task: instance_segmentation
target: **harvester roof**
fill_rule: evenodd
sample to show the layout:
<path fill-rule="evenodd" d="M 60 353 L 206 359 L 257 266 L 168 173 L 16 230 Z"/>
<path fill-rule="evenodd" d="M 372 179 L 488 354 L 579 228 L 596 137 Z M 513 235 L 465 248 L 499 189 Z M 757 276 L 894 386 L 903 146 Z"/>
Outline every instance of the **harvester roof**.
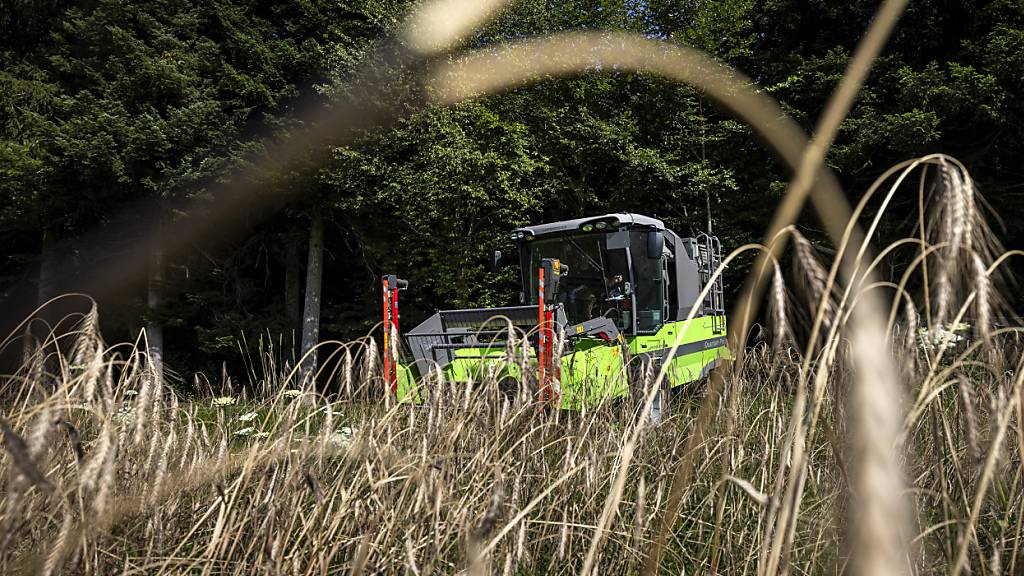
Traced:
<path fill-rule="evenodd" d="M 659 230 L 665 230 L 665 225 L 661 220 L 633 213 L 613 213 L 602 215 L 522 227 L 514 230 L 512 234 L 519 233 L 535 236 L 573 232 L 580 230 L 582 226 L 588 223 L 607 222 L 617 221 L 621 225 L 655 228 Z"/>

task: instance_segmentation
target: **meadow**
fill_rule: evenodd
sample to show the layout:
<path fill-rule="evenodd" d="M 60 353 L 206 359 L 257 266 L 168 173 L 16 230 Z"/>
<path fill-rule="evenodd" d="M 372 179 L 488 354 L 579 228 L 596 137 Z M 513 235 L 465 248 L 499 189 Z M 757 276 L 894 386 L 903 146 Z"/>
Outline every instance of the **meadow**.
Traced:
<path fill-rule="evenodd" d="M 0 465 L 0 572 L 7 574 L 620 574 L 938 574 L 1017 574 L 1024 571 L 1024 512 L 1021 326 L 1007 304 L 1015 284 L 1009 269 L 1021 252 L 1000 247 L 997 222 L 963 164 L 939 153 L 898 163 L 868 188 L 845 195 L 823 161 L 906 1 L 882 3 L 809 137 L 763 89 L 698 50 L 632 33 L 562 32 L 451 56 L 456 47 L 505 3 L 448 1 L 426 2 L 400 28 L 404 46 L 391 55 L 399 65 L 424 65 L 423 102 L 446 105 L 553 76 L 629 69 L 686 83 L 749 125 L 793 174 L 762 243 L 736 247 L 721 272 L 738 256 L 758 258 L 730 316 L 730 344 L 736 357 L 701 383 L 674 389 L 669 416 L 652 422 L 649 409 L 666 375 L 654 371 L 634 383 L 632 396 L 583 412 L 563 412 L 537 402 L 529 388 L 514 398 L 500 393 L 494 378 L 459 384 L 433 374 L 424 379 L 424 404 L 395 404 L 383 382 L 377 330 L 360 340 L 317 344 L 319 371 L 309 379 L 272 336 L 240 345 L 247 372 L 196 375 L 192 395 L 172 387 L 144 339 L 112 344 L 101 337 L 98 310 L 66 319 L 35 344 L 26 344 L 24 324 L 0 342 L 0 348 L 20 347 L 22 367 L 0 380 L 4 450 Z M 397 109 L 364 114 L 380 93 L 368 89 L 337 105 L 308 139 L 280 142 L 268 171 L 284 170 L 343 128 L 377 129 L 397 119 Z M 172 254 L 253 199 L 244 179 L 226 179 L 216 209 L 158 240 Z M 905 223 L 906 237 L 880 246 L 879 229 L 894 201 L 917 203 L 916 220 Z M 793 225 L 809 199 L 835 249 L 825 254 Z M 139 260 L 109 259 L 95 277 L 110 278 Z M 527 363 L 523 346 L 508 348 L 512 360 Z"/>
<path fill-rule="evenodd" d="M 661 375 L 650 373 L 633 397 L 580 413 L 556 411 L 537 403 L 528 391 L 509 398 L 488 378 L 466 385 L 432 375 L 423 381 L 428 399 L 421 405 L 395 404 L 385 390 L 374 336 L 350 343 L 323 342 L 316 388 L 299 381 L 294 364 L 269 337 L 242 347 L 248 373 L 212 375 L 197 386 L 208 393 L 184 397 L 164 383 L 147 362 L 145 341 L 108 345 L 99 333 L 97 311 L 68 321 L 27 355 L 22 369 L 4 379 L 4 399 L 0 568 L 5 573 L 77 574 L 668 573 L 843 573 L 874 557 L 894 557 L 904 573 L 1019 573 L 1022 569 L 1021 350 L 1017 327 L 1001 320 L 1008 258 L 985 222 L 984 203 L 965 169 L 949 157 L 933 156 L 902 165 L 875 189 L 887 195 L 918 194 L 923 212 L 913 234 L 860 261 L 851 286 L 836 281 L 837 267 L 791 227 L 783 230 L 793 243 L 791 270 L 771 267 L 767 324 L 756 328 L 735 361 L 704 383 L 674 389 L 669 416 L 654 424 L 646 415 Z M 903 251 L 915 255 L 899 276 L 867 286 L 890 295 L 884 343 L 858 341 L 852 324 L 865 281 Z M 896 366 L 896 390 L 881 391 L 899 403 L 866 428 L 856 423 L 866 409 L 856 389 L 878 385 L 862 348 L 870 349 L 869 364 Z M 871 455 L 880 450 L 896 463 L 896 478 L 879 473 Z M 875 542 L 862 531 L 881 524 L 891 526 L 898 539 Z M 921 286 L 918 298 L 903 288 Z"/>

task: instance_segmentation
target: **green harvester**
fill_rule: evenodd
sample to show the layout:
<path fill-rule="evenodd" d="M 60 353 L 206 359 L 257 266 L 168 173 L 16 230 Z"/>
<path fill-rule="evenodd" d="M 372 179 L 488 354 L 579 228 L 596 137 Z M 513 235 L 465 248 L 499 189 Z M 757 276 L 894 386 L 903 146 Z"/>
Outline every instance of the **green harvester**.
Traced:
<path fill-rule="evenodd" d="M 618 213 L 517 228 L 510 234 L 518 252 L 522 287 L 519 306 L 439 311 L 400 337 L 398 327 L 398 296 L 409 284 L 393 275 L 383 276 L 384 346 L 384 375 L 387 384 L 400 402 L 419 403 L 430 393 L 423 376 L 440 371 L 449 382 L 479 382 L 496 378 L 501 389 L 529 390 L 534 397 L 565 409 L 581 409 L 641 392 L 643 378 L 668 366 L 658 402 L 662 402 L 664 391 L 705 377 L 718 363 L 731 357 L 726 346 L 726 325 L 721 274 L 715 274 L 722 262 L 719 238 L 706 234 L 683 238 L 667 228 L 661 220 L 632 213 Z M 502 253 L 495 251 L 492 265 L 496 270 L 502 263 Z"/>

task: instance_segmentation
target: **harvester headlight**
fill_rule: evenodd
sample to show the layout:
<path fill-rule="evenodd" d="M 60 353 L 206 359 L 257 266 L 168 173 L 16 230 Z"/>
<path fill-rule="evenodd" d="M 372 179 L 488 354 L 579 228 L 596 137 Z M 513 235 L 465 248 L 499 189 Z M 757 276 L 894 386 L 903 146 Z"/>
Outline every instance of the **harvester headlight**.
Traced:
<path fill-rule="evenodd" d="M 583 232 L 590 232 L 594 229 L 593 225 L 589 224 L 584 224 L 581 228 Z"/>
<path fill-rule="evenodd" d="M 599 230 L 603 230 L 607 228 L 609 225 L 605 222 L 598 222 L 595 227 Z"/>
<path fill-rule="evenodd" d="M 519 231 L 515 232 L 512 232 L 510 236 L 512 240 L 519 240 L 523 239 L 524 235 L 523 232 L 517 232 Z"/>

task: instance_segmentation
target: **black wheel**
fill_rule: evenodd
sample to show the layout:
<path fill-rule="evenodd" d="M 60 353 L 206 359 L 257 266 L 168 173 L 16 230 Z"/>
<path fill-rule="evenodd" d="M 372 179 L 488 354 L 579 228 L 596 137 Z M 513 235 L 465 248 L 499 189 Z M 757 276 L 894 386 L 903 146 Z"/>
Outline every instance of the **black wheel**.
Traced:
<path fill-rule="evenodd" d="M 516 403 L 519 399 L 523 397 L 523 383 L 520 381 L 510 376 L 505 376 L 498 381 L 497 385 L 500 396 L 512 403 Z"/>

